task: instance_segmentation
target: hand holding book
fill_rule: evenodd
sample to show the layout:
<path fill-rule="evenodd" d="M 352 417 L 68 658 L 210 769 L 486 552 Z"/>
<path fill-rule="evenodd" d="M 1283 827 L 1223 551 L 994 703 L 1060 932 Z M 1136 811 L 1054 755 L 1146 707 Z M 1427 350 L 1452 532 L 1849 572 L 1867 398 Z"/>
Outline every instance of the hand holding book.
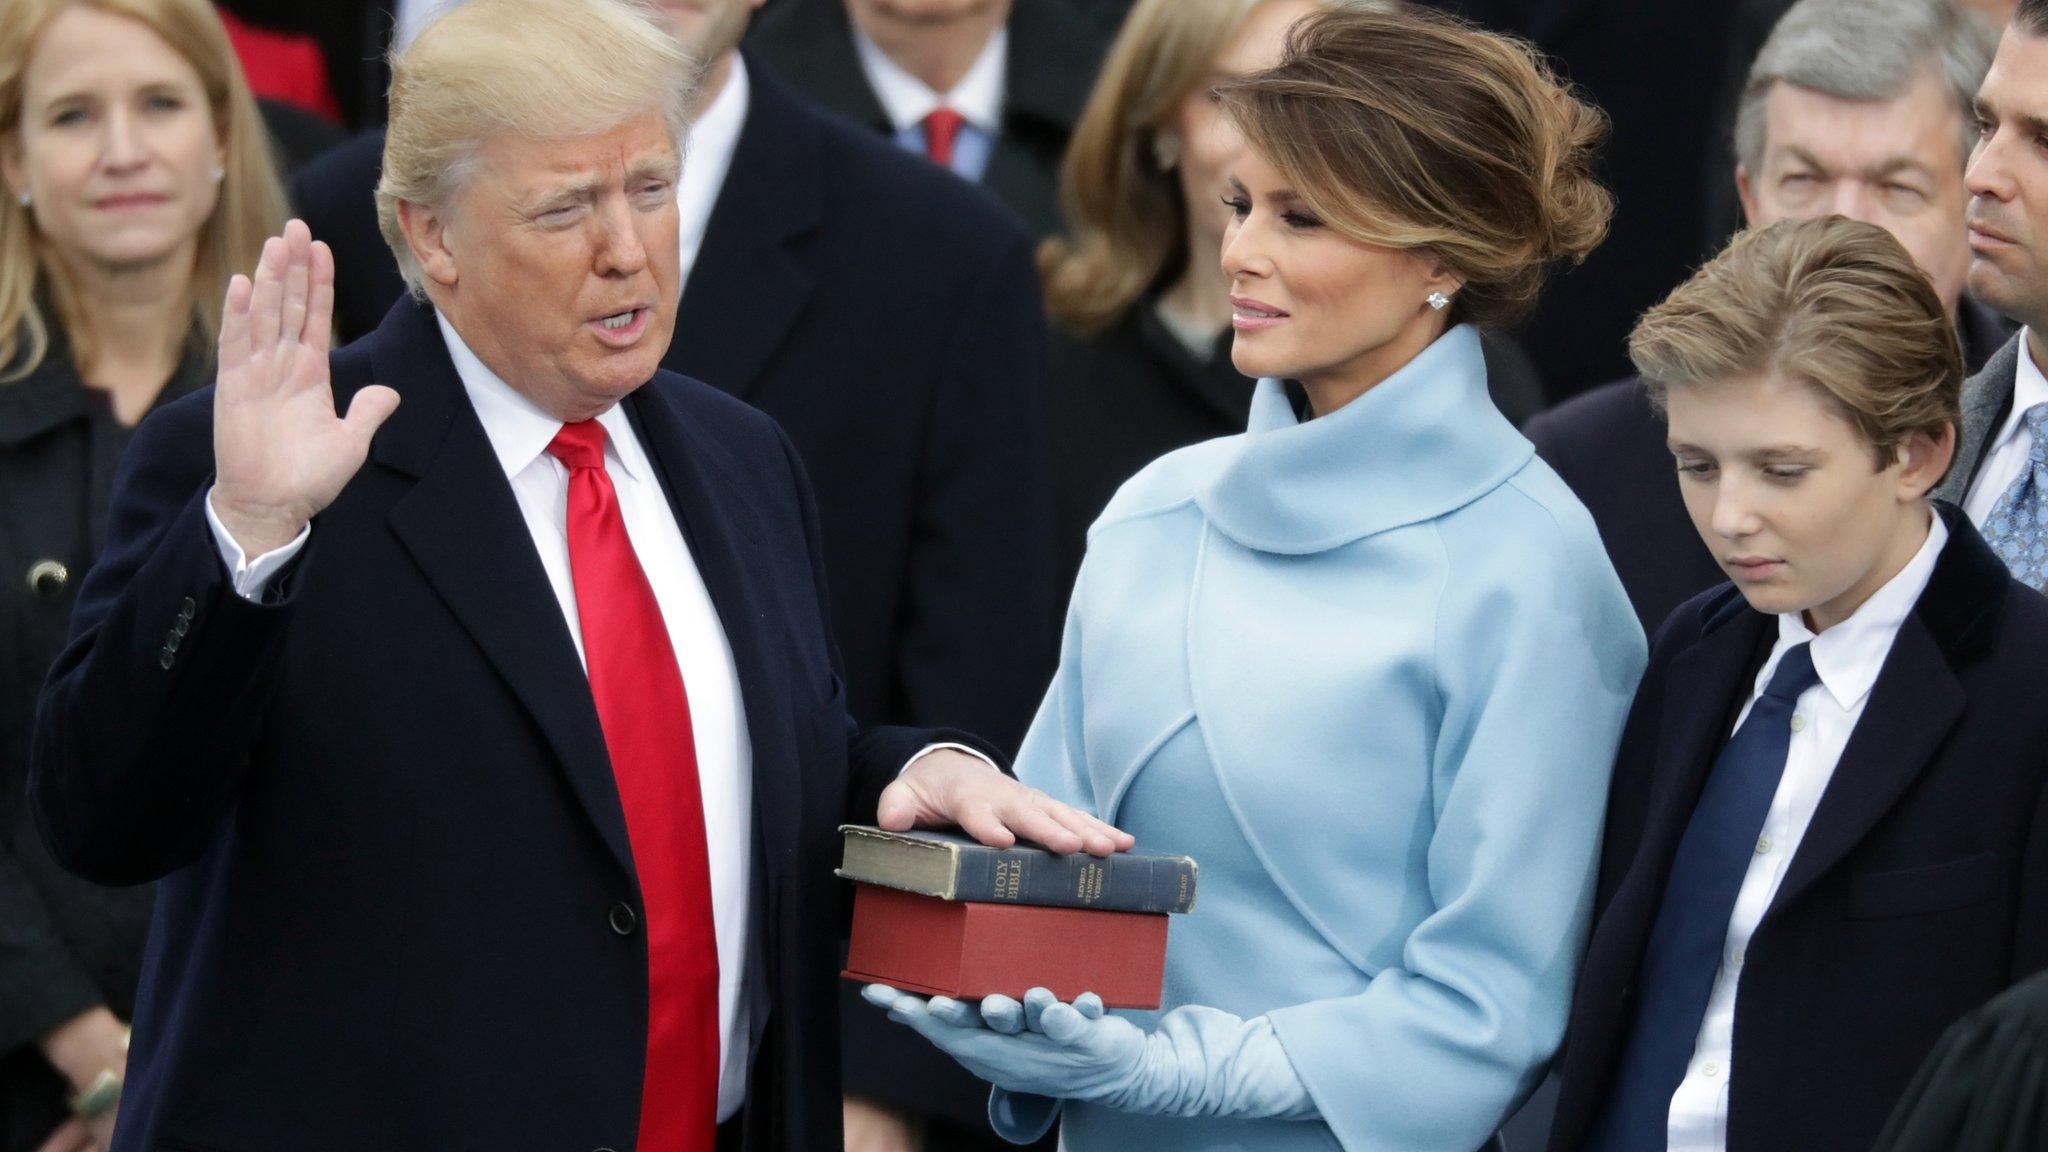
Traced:
<path fill-rule="evenodd" d="M 1090 1102 L 1133 1113 L 1242 1118 L 1307 1119 L 1318 1113 L 1265 1016 L 1248 1020 L 1214 1009 L 1189 1005 L 1164 1014 L 1151 1033 L 1104 1011 L 1100 999 L 1086 993 L 1067 1005 L 1044 988 L 1033 988 L 1021 1002 L 1002 996 L 987 997 L 977 1006 L 945 997 L 923 998 L 880 985 L 864 988 L 864 997 L 925 1037 L 1002 1092 Z M 1052 1110 L 1027 1109 L 1046 1125 L 1050 1125 Z M 1037 1133 L 1015 1130 L 1005 1136 L 1029 1139 Z"/>

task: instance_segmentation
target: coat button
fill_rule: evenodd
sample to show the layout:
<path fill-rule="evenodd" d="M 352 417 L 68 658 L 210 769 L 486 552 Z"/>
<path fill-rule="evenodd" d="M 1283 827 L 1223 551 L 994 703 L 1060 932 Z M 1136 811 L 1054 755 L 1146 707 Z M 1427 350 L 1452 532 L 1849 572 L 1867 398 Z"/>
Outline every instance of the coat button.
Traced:
<path fill-rule="evenodd" d="M 172 633 L 180 637 L 188 635 L 191 624 L 190 618 L 181 616 L 174 624 L 171 630 Z"/>
<path fill-rule="evenodd" d="M 68 584 L 69 572 L 67 565 L 53 559 L 44 559 L 33 564 L 28 571 L 26 580 L 29 591 L 33 594 L 52 597 Z"/>
<path fill-rule="evenodd" d="M 635 929 L 637 922 L 637 915 L 630 905 L 622 901 L 616 903 L 611 907 L 608 917 L 611 928 L 619 936 L 630 936 Z"/>
<path fill-rule="evenodd" d="M 179 615 L 189 621 L 196 617 L 196 601 L 189 596 L 182 599 Z"/>
<path fill-rule="evenodd" d="M 175 654 L 168 648 L 163 648 L 159 654 L 159 664 L 162 669 L 167 671 L 171 669 L 175 661 Z"/>

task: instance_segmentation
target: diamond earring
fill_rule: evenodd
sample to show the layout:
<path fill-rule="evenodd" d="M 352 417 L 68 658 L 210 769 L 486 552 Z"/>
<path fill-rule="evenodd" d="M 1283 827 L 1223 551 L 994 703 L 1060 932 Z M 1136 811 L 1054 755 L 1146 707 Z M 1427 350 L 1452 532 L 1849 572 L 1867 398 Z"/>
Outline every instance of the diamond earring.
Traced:
<path fill-rule="evenodd" d="M 1433 310 L 1441 311 L 1449 305 L 1450 297 L 1442 291 L 1434 291 L 1425 300 Z"/>

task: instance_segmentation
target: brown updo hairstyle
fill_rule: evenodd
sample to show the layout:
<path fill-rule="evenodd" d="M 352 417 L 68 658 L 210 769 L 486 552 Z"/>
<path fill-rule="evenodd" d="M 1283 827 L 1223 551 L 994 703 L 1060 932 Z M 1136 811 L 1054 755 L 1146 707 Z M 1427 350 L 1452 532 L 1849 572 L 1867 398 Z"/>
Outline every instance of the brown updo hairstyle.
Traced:
<path fill-rule="evenodd" d="M 1336 9 L 1306 16 L 1292 28 L 1279 66 L 1221 87 L 1218 95 L 1250 146 L 1280 171 L 1307 206 L 1336 231 L 1361 243 L 1427 254 L 1463 281 L 1449 312 L 1449 323 L 1507 324 L 1531 309 L 1548 266 L 1558 260 L 1580 261 L 1604 239 L 1615 202 L 1592 172 L 1594 150 L 1607 133 L 1605 114 L 1576 97 L 1530 44 L 1433 11 L 1406 7 L 1394 12 Z"/>

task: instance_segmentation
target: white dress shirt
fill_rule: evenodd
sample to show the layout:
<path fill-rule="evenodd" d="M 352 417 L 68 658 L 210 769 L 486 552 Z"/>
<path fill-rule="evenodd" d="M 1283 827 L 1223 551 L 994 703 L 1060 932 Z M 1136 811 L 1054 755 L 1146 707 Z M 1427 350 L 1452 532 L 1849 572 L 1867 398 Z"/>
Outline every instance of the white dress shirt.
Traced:
<path fill-rule="evenodd" d="M 2048 401 L 2048 379 L 2033 358 L 2029 330 L 2022 328 L 2011 409 L 2004 423 L 1989 445 L 1984 459 L 1964 501 L 1964 509 L 1974 525 L 1982 526 L 2002 496 L 2028 470 L 2033 438 L 2024 421 L 2028 410 Z"/>
<path fill-rule="evenodd" d="M 750 82 L 742 54 L 734 50 L 726 84 L 691 125 L 685 146 L 685 159 L 677 184 L 680 260 L 678 284 L 686 286 L 702 245 L 708 223 L 728 172 L 744 126 L 750 98 Z"/>
<path fill-rule="evenodd" d="M 941 105 L 961 114 L 965 120 L 954 143 L 951 169 L 968 180 L 978 182 L 986 168 L 1001 127 L 1007 67 L 1007 28 L 998 28 L 956 87 L 940 94 L 898 64 L 857 27 L 852 30 L 861 68 L 895 130 L 895 141 L 905 149 L 922 155 L 927 152 L 923 120 Z"/>
<path fill-rule="evenodd" d="M 1949 533 L 1940 515 L 1932 515 L 1928 538 L 1905 567 L 1846 619 L 1816 636 L 1797 612 L 1778 616 L 1779 636 L 1735 725 L 1739 729 L 1789 649 L 1807 642 L 1820 682 L 1803 693 L 1795 705 L 1787 762 L 1732 912 L 1722 959 L 1686 1075 L 1673 1095 L 1668 1115 L 1668 1152 L 1725 1152 L 1736 1001 L 1748 943 L 1771 904 L 1816 811 L 1899 630 L 1924 591 Z"/>
<path fill-rule="evenodd" d="M 688 697 L 705 822 L 719 971 L 719 1024 L 723 1042 L 718 1114 L 721 1121 L 737 1113 L 744 1101 L 751 1035 L 743 990 L 753 852 L 751 754 L 737 673 L 727 637 L 653 466 L 622 409 L 615 406 L 597 418 L 607 433 L 605 460 L 630 542 L 652 587 L 678 661 Z M 584 654 L 567 537 L 568 469 L 545 450 L 563 425 L 486 368 L 445 319 L 436 317 L 457 372 L 512 489 L 580 659 Z M 215 516 L 209 499 L 206 512 L 239 593 L 252 600 L 307 540 L 310 527 L 291 544 L 249 562 Z"/>

